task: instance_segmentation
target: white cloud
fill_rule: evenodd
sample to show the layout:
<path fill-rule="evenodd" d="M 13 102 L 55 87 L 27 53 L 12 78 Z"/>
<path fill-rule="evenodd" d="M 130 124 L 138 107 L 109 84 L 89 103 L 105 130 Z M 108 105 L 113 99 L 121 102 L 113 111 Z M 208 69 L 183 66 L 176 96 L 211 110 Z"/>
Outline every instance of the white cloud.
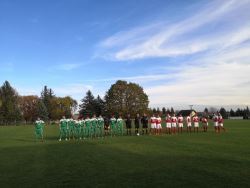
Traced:
<path fill-rule="evenodd" d="M 238 20 L 236 21 L 247 24 L 250 17 L 249 13 L 246 19 L 241 20 L 237 17 L 245 7 L 250 5 L 250 1 L 240 1 L 233 0 L 229 1 L 215 1 L 206 5 L 206 7 L 194 15 L 177 23 L 167 24 L 163 22 L 155 24 L 149 24 L 149 26 L 145 26 L 133 28 L 131 30 L 119 32 L 104 40 L 100 44 L 101 57 L 109 58 L 115 60 L 133 60 L 151 57 L 176 57 L 176 56 L 192 54 L 210 49 L 217 45 L 221 45 L 217 48 L 223 48 L 228 47 L 249 39 L 249 25 L 241 27 L 243 28 L 233 27 L 233 26 L 225 31 L 222 29 L 215 32 L 205 32 L 205 34 L 195 34 L 197 30 L 206 28 L 210 30 L 210 24 L 214 24 L 217 23 L 216 28 L 226 17 L 230 17 L 232 13 Z"/>

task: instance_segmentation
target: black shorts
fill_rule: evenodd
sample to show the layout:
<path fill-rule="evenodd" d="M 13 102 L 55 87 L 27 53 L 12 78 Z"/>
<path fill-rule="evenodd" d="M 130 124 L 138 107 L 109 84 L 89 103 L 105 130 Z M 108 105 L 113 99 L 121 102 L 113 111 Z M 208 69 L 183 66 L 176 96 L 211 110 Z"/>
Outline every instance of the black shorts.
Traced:
<path fill-rule="evenodd" d="M 131 129 L 131 125 L 126 125 L 126 129 Z"/>
<path fill-rule="evenodd" d="M 139 125 L 135 125 L 135 128 L 138 129 L 139 129 Z"/>
<path fill-rule="evenodd" d="M 141 127 L 145 128 L 148 128 L 148 125 L 144 125 Z"/>
<path fill-rule="evenodd" d="M 105 125 L 104 128 L 104 130 L 109 130 L 109 125 Z"/>

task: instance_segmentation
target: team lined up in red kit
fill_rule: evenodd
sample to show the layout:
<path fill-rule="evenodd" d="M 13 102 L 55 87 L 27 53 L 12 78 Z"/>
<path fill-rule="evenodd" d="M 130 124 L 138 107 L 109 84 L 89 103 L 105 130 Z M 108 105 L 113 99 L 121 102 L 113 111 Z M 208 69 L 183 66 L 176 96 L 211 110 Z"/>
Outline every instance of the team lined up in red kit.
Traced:
<path fill-rule="evenodd" d="M 176 134 L 176 132 L 178 132 L 182 133 L 185 122 L 187 128 L 187 132 L 192 132 L 192 126 L 195 133 L 199 131 L 199 126 L 200 121 L 202 123 L 202 127 L 204 132 L 207 132 L 208 126 L 208 118 L 206 117 L 199 118 L 196 113 L 194 116 L 189 115 L 185 117 L 185 120 L 181 114 L 177 117 L 174 113 L 171 117 L 170 114 L 167 114 L 166 119 L 166 132 L 169 134 Z M 150 119 L 151 129 L 151 133 L 157 135 L 161 134 L 162 130 L 162 119 L 158 114 L 156 118 L 154 114 Z M 223 126 L 223 118 L 220 113 L 216 113 L 218 114 L 213 114 L 212 121 L 213 119 L 215 132 L 220 132 L 221 129 L 225 131 L 225 129 Z"/>

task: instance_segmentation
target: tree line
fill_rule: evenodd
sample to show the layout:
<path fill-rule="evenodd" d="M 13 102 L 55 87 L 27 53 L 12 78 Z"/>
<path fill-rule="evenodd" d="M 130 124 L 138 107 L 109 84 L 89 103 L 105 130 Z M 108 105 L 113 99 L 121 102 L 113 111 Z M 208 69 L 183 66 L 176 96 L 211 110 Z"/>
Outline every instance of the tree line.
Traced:
<path fill-rule="evenodd" d="M 105 115 L 112 114 L 116 115 L 120 114 L 124 115 L 128 113 L 133 114 L 147 112 L 149 102 L 147 94 L 144 91 L 142 87 L 137 84 L 119 80 L 114 84 L 112 84 L 110 88 L 102 99 L 99 95 L 95 98 L 90 90 L 86 92 L 86 94 L 78 106 L 77 101 L 69 96 L 63 97 L 57 97 L 54 93 L 52 89 L 45 86 L 41 92 L 40 96 L 32 95 L 24 96 L 20 96 L 16 90 L 12 87 L 8 81 L 5 81 L 0 88 L 0 125 L 6 125 L 16 123 L 21 121 L 30 122 L 34 122 L 38 116 L 45 121 L 52 121 L 59 120 L 63 116 L 70 118 L 78 109 L 80 117 L 92 116 L 94 114 L 98 115 L 102 114 Z"/>

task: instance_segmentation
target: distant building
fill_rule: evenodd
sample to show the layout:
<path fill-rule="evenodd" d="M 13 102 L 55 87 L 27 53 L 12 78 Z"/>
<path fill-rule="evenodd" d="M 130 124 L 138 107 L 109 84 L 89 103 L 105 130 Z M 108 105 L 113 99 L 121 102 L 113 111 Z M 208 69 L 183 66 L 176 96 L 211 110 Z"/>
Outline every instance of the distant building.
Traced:
<path fill-rule="evenodd" d="M 180 114 L 185 117 L 186 116 L 190 115 L 191 113 L 192 117 L 195 113 L 196 115 L 196 111 L 192 109 L 193 110 L 180 110 L 177 115 L 178 117 Z"/>

